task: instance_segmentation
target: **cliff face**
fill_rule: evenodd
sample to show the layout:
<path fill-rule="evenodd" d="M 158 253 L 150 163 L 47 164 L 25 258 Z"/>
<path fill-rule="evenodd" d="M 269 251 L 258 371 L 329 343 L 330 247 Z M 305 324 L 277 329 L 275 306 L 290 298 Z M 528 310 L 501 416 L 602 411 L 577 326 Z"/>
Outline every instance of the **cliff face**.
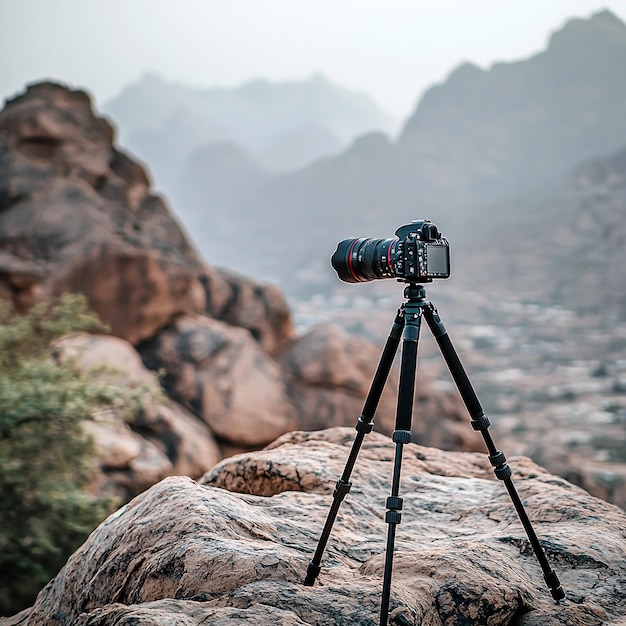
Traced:
<path fill-rule="evenodd" d="M 331 492 L 347 458 L 354 430 L 333 429 L 316 433 L 290 433 L 262 452 L 246 454 L 224 461 L 196 483 L 187 478 L 171 478 L 159 483 L 102 523 L 39 596 L 34 606 L 12 619 L 0 620 L 1 625 L 70 624 L 105 626 L 116 624 L 236 624 L 246 621 L 261 625 L 378 624 L 385 546 L 384 502 L 389 490 L 393 445 L 382 435 L 368 434 L 353 473 L 353 489 L 341 506 L 315 587 L 301 585 L 331 502 Z M 623 581 L 626 574 L 626 517 L 621 510 L 596 499 L 520 457 L 511 460 L 516 485 L 549 560 L 568 595 L 564 604 L 555 604 L 546 588 L 532 550 L 502 483 L 495 479 L 486 456 L 472 453 L 447 453 L 410 444 L 405 446 L 400 494 L 404 497 L 402 523 L 398 526 L 390 602 L 390 624 L 442 626 L 457 624 L 602 626 L 623 624 L 626 614 Z"/>
<path fill-rule="evenodd" d="M 487 213 L 491 219 L 485 219 L 482 234 L 474 239 L 473 244 L 482 253 L 471 255 L 459 269 L 460 280 L 467 281 L 476 276 L 485 276 L 494 292 L 524 294 L 549 305 L 554 304 L 583 314 L 612 315 L 622 319 L 626 316 L 626 294 L 621 270 L 626 262 L 626 148 L 608 156 L 584 162 L 557 190 L 538 199 L 509 200 L 504 206 L 492 207 Z"/>

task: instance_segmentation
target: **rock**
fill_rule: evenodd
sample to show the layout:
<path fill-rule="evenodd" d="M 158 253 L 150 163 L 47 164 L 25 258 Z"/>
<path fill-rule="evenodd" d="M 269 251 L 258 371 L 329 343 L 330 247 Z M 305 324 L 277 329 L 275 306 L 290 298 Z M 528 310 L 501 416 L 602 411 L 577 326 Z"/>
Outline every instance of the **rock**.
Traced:
<path fill-rule="evenodd" d="M 291 316 L 284 296 L 276 287 L 207 266 L 198 255 L 164 200 L 151 192 L 148 175 L 141 166 L 115 147 L 113 127 L 105 120 L 95 116 L 88 95 L 57 84 L 43 83 L 30 86 L 25 93 L 8 102 L 0 117 L 0 297 L 11 300 L 18 310 L 25 310 L 36 302 L 67 291 L 86 293 L 91 308 L 111 329 L 111 333 L 137 344 L 169 324 L 176 316 L 186 313 L 203 313 L 247 329 L 269 353 L 276 354 L 292 336 Z"/>
<path fill-rule="evenodd" d="M 295 341 L 283 356 L 282 361 L 290 396 L 298 409 L 299 419 L 298 425 L 301 430 L 316 430 L 332 426 L 344 426 L 353 425 L 360 414 L 381 352 L 374 344 L 358 337 L 351 336 L 335 324 L 316 327 Z M 397 386 L 397 376 L 392 374 L 383 393 L 375 421 L 377 429 L 388 434 L 393 431 L 395 416 L 395 397 L 394 390 Z"/>
<path fill-rule="evenodd" d="M 586 458 L 577 451 L 565 448 L 553 441 L 548 442 L 542 441 L 533 446 L 529 446 L 529 455 L 536 462 L 552 472 L 563 477 L 567 480 L 581 486 L 594 496 L 615 504 L 626 511 L 626 465 L 622 463 L 611 462 L 605 459 Z"/>
<path fill-rule="evenodd" d="M 167 329 L 141 347 L 142 358 L 150 369 L 166 371 L 163 383 L 171 396 L 204 420 L 219 438 L 239 446 L 260 447 L 295 427 L 294 410 L 287 397 L 279 366 L 257 343 L 248 332 L 202 316 L 186 316 L 178 319 Z"/>
<path fill-rule="evenodd" d="M 117 408 L 101 411 L 83 422 L 84 430 L 93 437 L 95 445 L 97 473 L 90 489 L 117 496 L 125 502 L 165 477 L 172 475 L 185 475 L 199 477 L 222 458 L 220 451 L 211 430 L 183 407 L 161 395 L 155 374 L 144 367 L 138 354 L 127 341 L 115 337 L 77 333 L 58 340 L 54 346 L 54 356 L 62 362 L 72 358 L 80 369 L 102 368 L 101 377 L 103 383 L 140 389 L 145 388 L 147 394 L 139 412 Z"/>
<path fill-rule="evenodd" d="M 22 95 L 8 102 L 0 117 L 0 244 L 3 251 L 0 293 L 10 296 L 16 306 L 23 309 L 38 301 L 67 291 L 85 293 L 93 310 L 109 325 L 113 334 L 135 343 L 153 334 L 181 312 L 201 312 L 204 305 L 204 292 L 197 276 L 202 264 L 161 197 L 150 194 L 148 178 L 143 168 L 113 146 L 113 129 L 105 120 L 95 117 L 87 95 L 52 83 L 42 83 L 31 87 Z"/>
<path fill-rule="evenodd" d="M 217 463 L 225 455 L 216 441 L 214 432 L 195 416 L 179 404 L 167 398 L 161 403 L 147 406 L 136 417 L 131 426 L 167 456 L 172 465 L 170 474 L 197 477 Z"/>
<path fill-rule="evenodd" d="M 235 326 L 247 329 L 265 351 L 274 356 L 283 351 L 293 337 L 293 326 L 290 309 L 284 295 L 276 286 L 242 276 L 222 268 L 214 269 L 206 267 L 200 278 L 206 290 L 206 304 L 205 311 L 209 316 Z"/>
<path fill-rule="evenodd" d="M 111 410 L 100 412 L 83 421 L 83 429 L 93 439 L 95 451 L 96 474 L 87 490 L 117 497 L 121 502 L 125 502 L 165 477 L 174 474 L 172 464 L 164 453 L 159 450 L 153 443 L 132 431 L 127 422 L 127 416 L 123 410 Z"/>
<path fill-rule="evenodd" d="M 298 428 L 302 430 L 314 430 L 337 426 L 353 426 L 360 415 L 383 349 L 362 338 L 349 334 L 335 324 L 324 324 L 316 327 L 294 342 L 281 358 L 290 397 L 298 410 Z M 418 370 L 412 425 L 413 434 L 423 443 L 448 449 L 483 450 L 482 442 L 470 426 L 466 410 L 458 394 L 439 391 L 433 388 L 431 379 Z M 395 427 L 399 371 L 395 367 L 390 373 L 374 421 L 377 431 L 390 435 Z"/>
<path fill-rule="evenodd" d="M 184 477 L 169 478 L 152 487 L 103 522 L 40 594 L 32 609 L 0 622 L 1 626 L 47 624 L 106 626 L 117 624 L 233 624 L 247 621 L 260 625 L 289 625 L 378 624 L 386 535 L 384 508 L 392 471 L 393 444 L 381 434 L 367 435 L 352 476 L 353 488 L 342 504 L 314 587 L 301 584 L 330 506 L 332 486 L 343 469 L 355 431 L 348 429 L 332 429 L 324 432 L 287 434 L 267 449 L 223 461 L 198 483 Z M 598 500 L 522 457 L 511 460 L 515 483 L 539 537 L 568 597 L 564 604 L 555 604 L 544 584 L 539 566 L 504 487 L 494 476 L 486 456 L 475 453 L 451 453 L 410 444 L 405 446 L 400 493 L 404 498 L 403 519 L 397 530 L 390 605 L 390 623 L 410 625 L 573 626 L 623 625 L 626 611 L 623 583 L 626 576 L 626 515 L 618 508 Z"/>
<path fill-rule="evenodd" d="M 77 366 L 83 370 L 98 368 L 106 368 L 106 379 L 114 384 L 145 385 L 159 388 L 155 373 L 146 369 L 137 352 L 126 340 L 116 337 L 78 332 L 62 337 L 53 344 L 53 356 L 57 361 L 62 362 L 74 361 Z"/>

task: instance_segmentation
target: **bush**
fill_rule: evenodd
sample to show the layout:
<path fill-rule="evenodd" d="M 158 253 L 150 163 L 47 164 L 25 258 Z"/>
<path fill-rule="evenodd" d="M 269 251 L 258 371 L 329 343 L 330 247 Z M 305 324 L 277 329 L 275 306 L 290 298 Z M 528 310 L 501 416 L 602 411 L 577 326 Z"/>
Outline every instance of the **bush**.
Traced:
<path fill-rule="evenodd" d="M 71 363 L 57 363 L 51 357 L 50 342 L 69 332 L 103 330 L 103 325 L 88 311 L 85 297 L 76 295 L 67 295 L 54 303 L 37 306 L 24 316 L 11 316 L 9 303 L 0 300 L 0 487 L 2 495 L 0 502 L 0 615 L 12 614 L 32 604 L 38 591 L 57 573 L 69 556 L 113 508 L 112 500 L 86 495 L 84 489 L 92 477 L 93 446 L 81 428 L 81 422 L 99 408 L 138 401 L 128 390 L 101 383 L 96 371 L 79 372 Z"/>

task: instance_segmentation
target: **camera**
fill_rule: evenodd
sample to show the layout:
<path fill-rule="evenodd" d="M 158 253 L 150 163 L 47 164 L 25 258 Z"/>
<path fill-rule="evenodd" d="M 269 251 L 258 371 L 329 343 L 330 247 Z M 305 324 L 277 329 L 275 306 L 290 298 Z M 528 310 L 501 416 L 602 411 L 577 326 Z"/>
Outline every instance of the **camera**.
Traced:
<path fill-rule="evenodd" d="M 450 262 L 449 243 L 441 234 L 436 225 L 428 220 L 417 220 L 397 228 L 394 238 L 385 239 L 363 238 L 344 239 L 337 245 L 337 249 L 331 258 L 331 264 L 342 281 L 353 283 L 366 282 L 378 279 L 393 278 L 406 282 L 431 282 L 435 278 L 448 278 L 450 274 Z"/>

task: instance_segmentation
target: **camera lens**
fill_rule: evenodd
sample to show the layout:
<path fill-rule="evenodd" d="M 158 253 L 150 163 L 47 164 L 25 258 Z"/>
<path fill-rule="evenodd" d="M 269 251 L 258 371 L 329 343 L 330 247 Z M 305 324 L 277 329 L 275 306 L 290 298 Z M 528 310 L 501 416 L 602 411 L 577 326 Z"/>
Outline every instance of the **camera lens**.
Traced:
<path fill-rule="evenodd" d="M 365 282 L 383 278 L 389 278 L 394 276 L 392 258 L 398 238 L 385 239 L 355 238 L 357 239 L 345 239 L 338 244 L 337 249 L 331 258 L 331 264 L 342 281 L 352 283 Z"/>

